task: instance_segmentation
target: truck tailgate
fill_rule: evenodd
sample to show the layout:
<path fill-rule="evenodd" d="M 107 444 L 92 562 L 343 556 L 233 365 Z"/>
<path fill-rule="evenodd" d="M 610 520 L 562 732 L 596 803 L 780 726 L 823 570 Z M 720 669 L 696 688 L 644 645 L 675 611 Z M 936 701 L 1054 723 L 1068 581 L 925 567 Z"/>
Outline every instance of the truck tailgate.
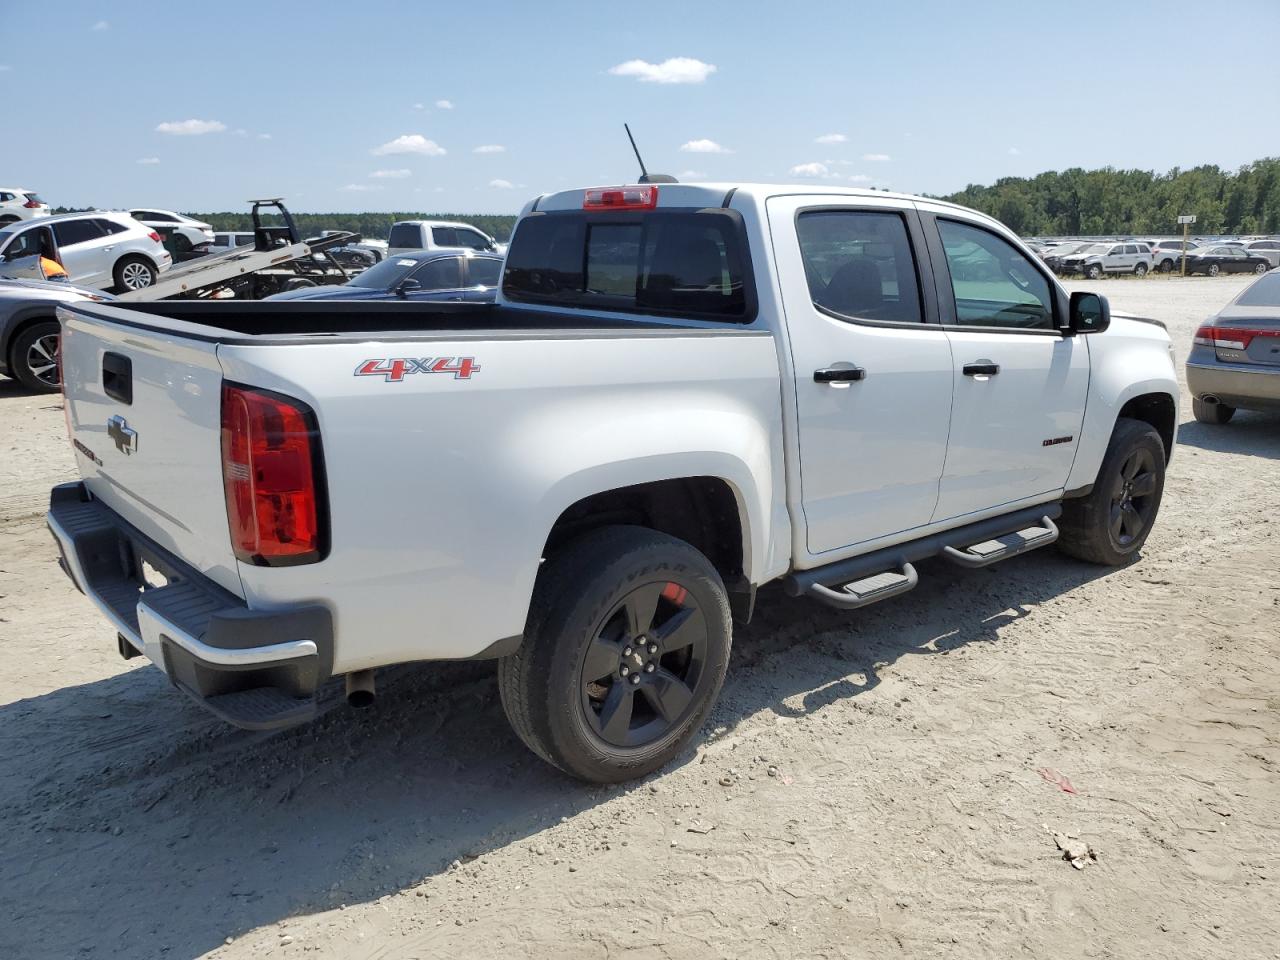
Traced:
<path fill-rule="evenodd" d="M 221 472 L 220 415 L 222 372 L 218 362 L 216 342 L 184 335 L 176 330 L 117 325 L 109 319 L 115 308 L 83 312 L 73 307 L 58 310 L 62 325 L 62 358 L 67 420 L 80 473 L 90 493 L 156 544 L 181 557 L 226 590 L 243 595 L 229 533 Z"/>

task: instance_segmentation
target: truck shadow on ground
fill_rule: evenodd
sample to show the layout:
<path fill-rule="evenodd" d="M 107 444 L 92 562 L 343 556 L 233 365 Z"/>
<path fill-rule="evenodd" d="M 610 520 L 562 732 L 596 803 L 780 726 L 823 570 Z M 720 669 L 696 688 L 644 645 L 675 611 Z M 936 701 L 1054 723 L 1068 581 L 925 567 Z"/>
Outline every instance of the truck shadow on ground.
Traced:
<path fill-rule="evenodd" d="M 1221 425 L 1211 425 L 1192 420 L 1179 425 L 1178 444 L 1205 450 L 1224 453 L 1241 454 L 1272 459 L 1280 459 L 1280 414 L 1267 412 L 1237 411 L 1229 423 Z"/>
<path fill-rule="evenodd" d="M 378 704 L 371 710 L 335 709 L 307 727 L 269 735 L 238 732 L 209 719 L 149 667 L 0 707 L 0 813 L 5 824 L 5 874 L 0 890 L 0 956 L 195 957 L 260 925 L 378 899 L 539 832 L 636 786 L 597 788 L 571 781 L 533 757 L 511 734 L 497 700 L 492 664 L 447 664 L 402 669 L 382 683 Z M 697 743 L 714 727 L 731 728 L 761 711 L 799 715 L 875 689 L 885 668 L 912 656 L 930 656 L 1000 642 L 1000 628 L 1040 603 L 1109 572 L 1043 550 L 999 569 L 965 571 L 937 562 L 921 565 L 922 585 L 905 597 L 853 614 L 787 598 L 776 587 L 762 590 L 753 624 L 735 630 L 735 652 L 722 699 Z M 420 901 L 428 923 L 455 919 L 447 892 Z M 694 746 L 675 765 L 697 762 Z"/>

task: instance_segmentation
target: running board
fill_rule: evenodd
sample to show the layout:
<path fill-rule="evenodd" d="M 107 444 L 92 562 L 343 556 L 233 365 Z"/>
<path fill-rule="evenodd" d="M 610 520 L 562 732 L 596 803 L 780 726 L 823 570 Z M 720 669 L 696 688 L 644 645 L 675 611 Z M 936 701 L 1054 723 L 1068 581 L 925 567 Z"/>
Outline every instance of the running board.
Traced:
<path fill-rule="evenodd" d="M 818 583 L 811 585 L 808 591 L 809 595 L 829 606 L 842 610 L 857 609 L 876 602 L 901 595 L 915 588 L 920 580 L 912 563 L 904 563 L 900 571 L 887 571 L 871 575 L 844 585 L 836 590 Z"/>
<path fill-rule="evenodd" d="M 979 568 L 1054 543 L 1059 537 L 1059 529 L 1047 515 L 1040 519 L 1040 526 L 1029 527 L 971 545 L 964 549 L 948 546 L 943 548 L 942 555 L 956 564 L 970 568 Z"/>

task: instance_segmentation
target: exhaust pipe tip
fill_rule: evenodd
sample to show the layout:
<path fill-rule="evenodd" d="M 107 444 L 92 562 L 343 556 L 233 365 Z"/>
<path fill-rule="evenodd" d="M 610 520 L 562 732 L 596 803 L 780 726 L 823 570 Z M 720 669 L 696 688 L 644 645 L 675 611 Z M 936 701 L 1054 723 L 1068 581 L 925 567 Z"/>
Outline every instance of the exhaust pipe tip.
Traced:
<path fill-rule="evenodd" d="M 1200 398 L 1202 402 L 1212 405 L 1216 405 L 1220 403 L 1220 399 L 1216 395 L 1206 394 Z"/>
<path fill-rule="evenodd" d="M 369 707 L 375 702 L 375 671 L 370 669 L 346 674 L 346 698 L 349 705 L 354 708 L 361 709 Z"/>

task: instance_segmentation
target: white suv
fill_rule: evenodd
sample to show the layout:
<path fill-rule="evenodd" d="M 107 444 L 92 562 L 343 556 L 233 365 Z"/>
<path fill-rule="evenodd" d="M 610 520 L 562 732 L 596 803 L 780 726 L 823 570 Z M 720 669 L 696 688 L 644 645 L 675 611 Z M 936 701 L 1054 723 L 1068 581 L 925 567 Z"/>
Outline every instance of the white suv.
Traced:
<path fill-rule="evenodd" d="M 1141 277 L 1152 269 L 1153 259 L 1149 244 L 1134 242 L 1105 242 L 1092 245 L 1062 260 L 1061 272 L 1068 274 L 1080 273 L 1091 279 L 1098 279 L 1106 273 L 1132 273 Z"/>
<path fill-rule="evenodd" d="M 34 222 L 15 222 L 0 230 L 0 279 L 44 279 L 40 255 L 56 252 L 73 284 L 100 289 L 114 288 L 118 293 L 148 287 L 172 265 L 172 257 L 164 248 L 159 234 L 122 212 L 93 211 L 46 217 Z"/>
<path fill-rule="evenodd" d="M 35 192 L 22 188 L 0 188 L 0 227 L 19 221 L 50 216 L 50 207 Z"/>

